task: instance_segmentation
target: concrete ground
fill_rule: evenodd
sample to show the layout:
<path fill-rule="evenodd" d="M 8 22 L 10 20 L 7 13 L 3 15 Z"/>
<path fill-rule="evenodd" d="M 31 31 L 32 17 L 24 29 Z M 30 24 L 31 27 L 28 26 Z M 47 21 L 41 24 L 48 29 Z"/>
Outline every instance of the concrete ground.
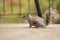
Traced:
<path fill-rule="evenodd" d="M 60 40 L 60 24 L 51 24 L 49 25 L 45 28 L 31 28 L 27 27 L 30 25 L 26 24 L 0 24 L 0 40 Z"/>

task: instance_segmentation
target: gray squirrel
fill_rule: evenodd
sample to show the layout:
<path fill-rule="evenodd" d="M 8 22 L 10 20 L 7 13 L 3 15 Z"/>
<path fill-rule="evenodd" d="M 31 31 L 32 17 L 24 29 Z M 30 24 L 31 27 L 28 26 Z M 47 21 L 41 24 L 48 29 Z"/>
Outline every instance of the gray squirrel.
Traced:
<path fill-rule="evenodd" d="M 37 16 L 37 18 L 35 15 L 35 17 L 28 14 L 26 14 L 22 17 L 28 21 L 30 26 L 28 27 L 32 28 L 30 27 L 35 26 L 35 28 L 36 28 L 40 27 L 45 28 L 46 26 L 47 25 L 52 22 L 52 23 L 55 22 L 58 17 L 58 11 L 55 9 L 50 8 L 50 12 L 49 14 L 49 9 L 45 11 L 46 17 L 46 21 L 42 18 Z"/>
<path fill-rule="evenodd" d="M 35 28 L 41 27 L 45 28 L 46 25 L 44 19 L 40 17 L 34 17 L 30 15 L 26 14 L 22 17 L 28 21 L 30 26 L 28 27 L 32 28 L 30 27 L 35 26 Z"/>

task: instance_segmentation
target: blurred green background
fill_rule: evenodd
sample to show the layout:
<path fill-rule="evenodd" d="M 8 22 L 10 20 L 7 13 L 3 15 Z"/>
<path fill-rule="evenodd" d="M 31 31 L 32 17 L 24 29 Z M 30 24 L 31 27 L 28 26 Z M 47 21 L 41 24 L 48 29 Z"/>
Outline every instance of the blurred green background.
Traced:
<path fill-rule="evenodd" d="M 3 0 L 0 0 L 0 23 L 27 23 L 27 21 L 20 17 L 23 15 L 16 15 L 15 14 L 19 14 L 20 10 L 19 4 L 19 0 L 12 0 L 13 6 L 13 13 L 11 13 L 11 0 L 5 0 L 5 15 L 2 14 L 4 14 L 3 9 L 4 5 L 3 4 Z M 45 17 L 44 13 L 49 6 L 49 0 L 39 0 L 41 8 L 43 15 L 44 20 L 45 18 Z M 28 7 L 28 0 L 21 0 L 21 12 L 22 14 L 29 13 L 28 10 L 29 10 Z M 60 16 L 60 13 L 60 0 L 50 0 L 51 7 L 56 8 L 58 10 Z M 35 5 L 34 0 L 30 0 L 30 14 L 32 15 L 36 15 L 37 16 L 36 8 Z M 60 17 L 59 15 L 59 17 L 56 23 L 60 23 Z M 14 15 L 12 15 L 10 14 L 14 14 Z"/>

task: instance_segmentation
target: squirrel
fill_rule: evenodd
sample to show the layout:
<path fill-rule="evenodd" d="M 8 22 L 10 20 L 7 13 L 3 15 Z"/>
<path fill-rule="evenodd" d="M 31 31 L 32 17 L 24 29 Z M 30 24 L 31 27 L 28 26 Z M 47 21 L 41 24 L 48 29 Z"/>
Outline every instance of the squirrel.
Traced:
<path fill-rule="evenodd" d="M 28 14 L 26 14 L 22 17 L 28 21 L 30 26 L 28 27 L 32 28 L 30 27 L 35 26 L 35 28 L 41 27 L 45 28 L 46 25 L 44 19 L 40 17 L 34 17 Z"/>
<path fill-rule="evenodd" d="M 51 21 L 52 23 L 55 22 L 58 17 L 57 18 L 58 14 L 58 11 L 54 9 L 50 8 L 50 12 L 49 14 L 49 9 L 45 11 L 46 17 L 46 21 L 41 17 L 36 16 L 38 17 L 35 16 L 35 17 L 28 14 L 26 14 L 22 17 L 28 21 L 30 26 L 28 27 L 32 28 L 30 27 L 35 26 L 35 28 L 36 28 L 40 27 L 45 28 L 47 24 L 48 25 Z"/>

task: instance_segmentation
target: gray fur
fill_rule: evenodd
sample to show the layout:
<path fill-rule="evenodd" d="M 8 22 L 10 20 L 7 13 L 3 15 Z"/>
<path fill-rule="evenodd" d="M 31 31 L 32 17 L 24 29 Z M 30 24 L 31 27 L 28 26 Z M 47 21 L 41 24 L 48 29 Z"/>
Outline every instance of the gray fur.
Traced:
<path fill-rule="evenodd" d="M 40 17 L 34 18 L 33 16 L 29 15 L 25 15 L 22 17 L 28 21 L 30 26 L 28 27 L 32 28 L 30 27 L 35 26 L 35 28 L 42 27 L 44 28 L 46 25 L 44 19 L 43 19 Z"/>

